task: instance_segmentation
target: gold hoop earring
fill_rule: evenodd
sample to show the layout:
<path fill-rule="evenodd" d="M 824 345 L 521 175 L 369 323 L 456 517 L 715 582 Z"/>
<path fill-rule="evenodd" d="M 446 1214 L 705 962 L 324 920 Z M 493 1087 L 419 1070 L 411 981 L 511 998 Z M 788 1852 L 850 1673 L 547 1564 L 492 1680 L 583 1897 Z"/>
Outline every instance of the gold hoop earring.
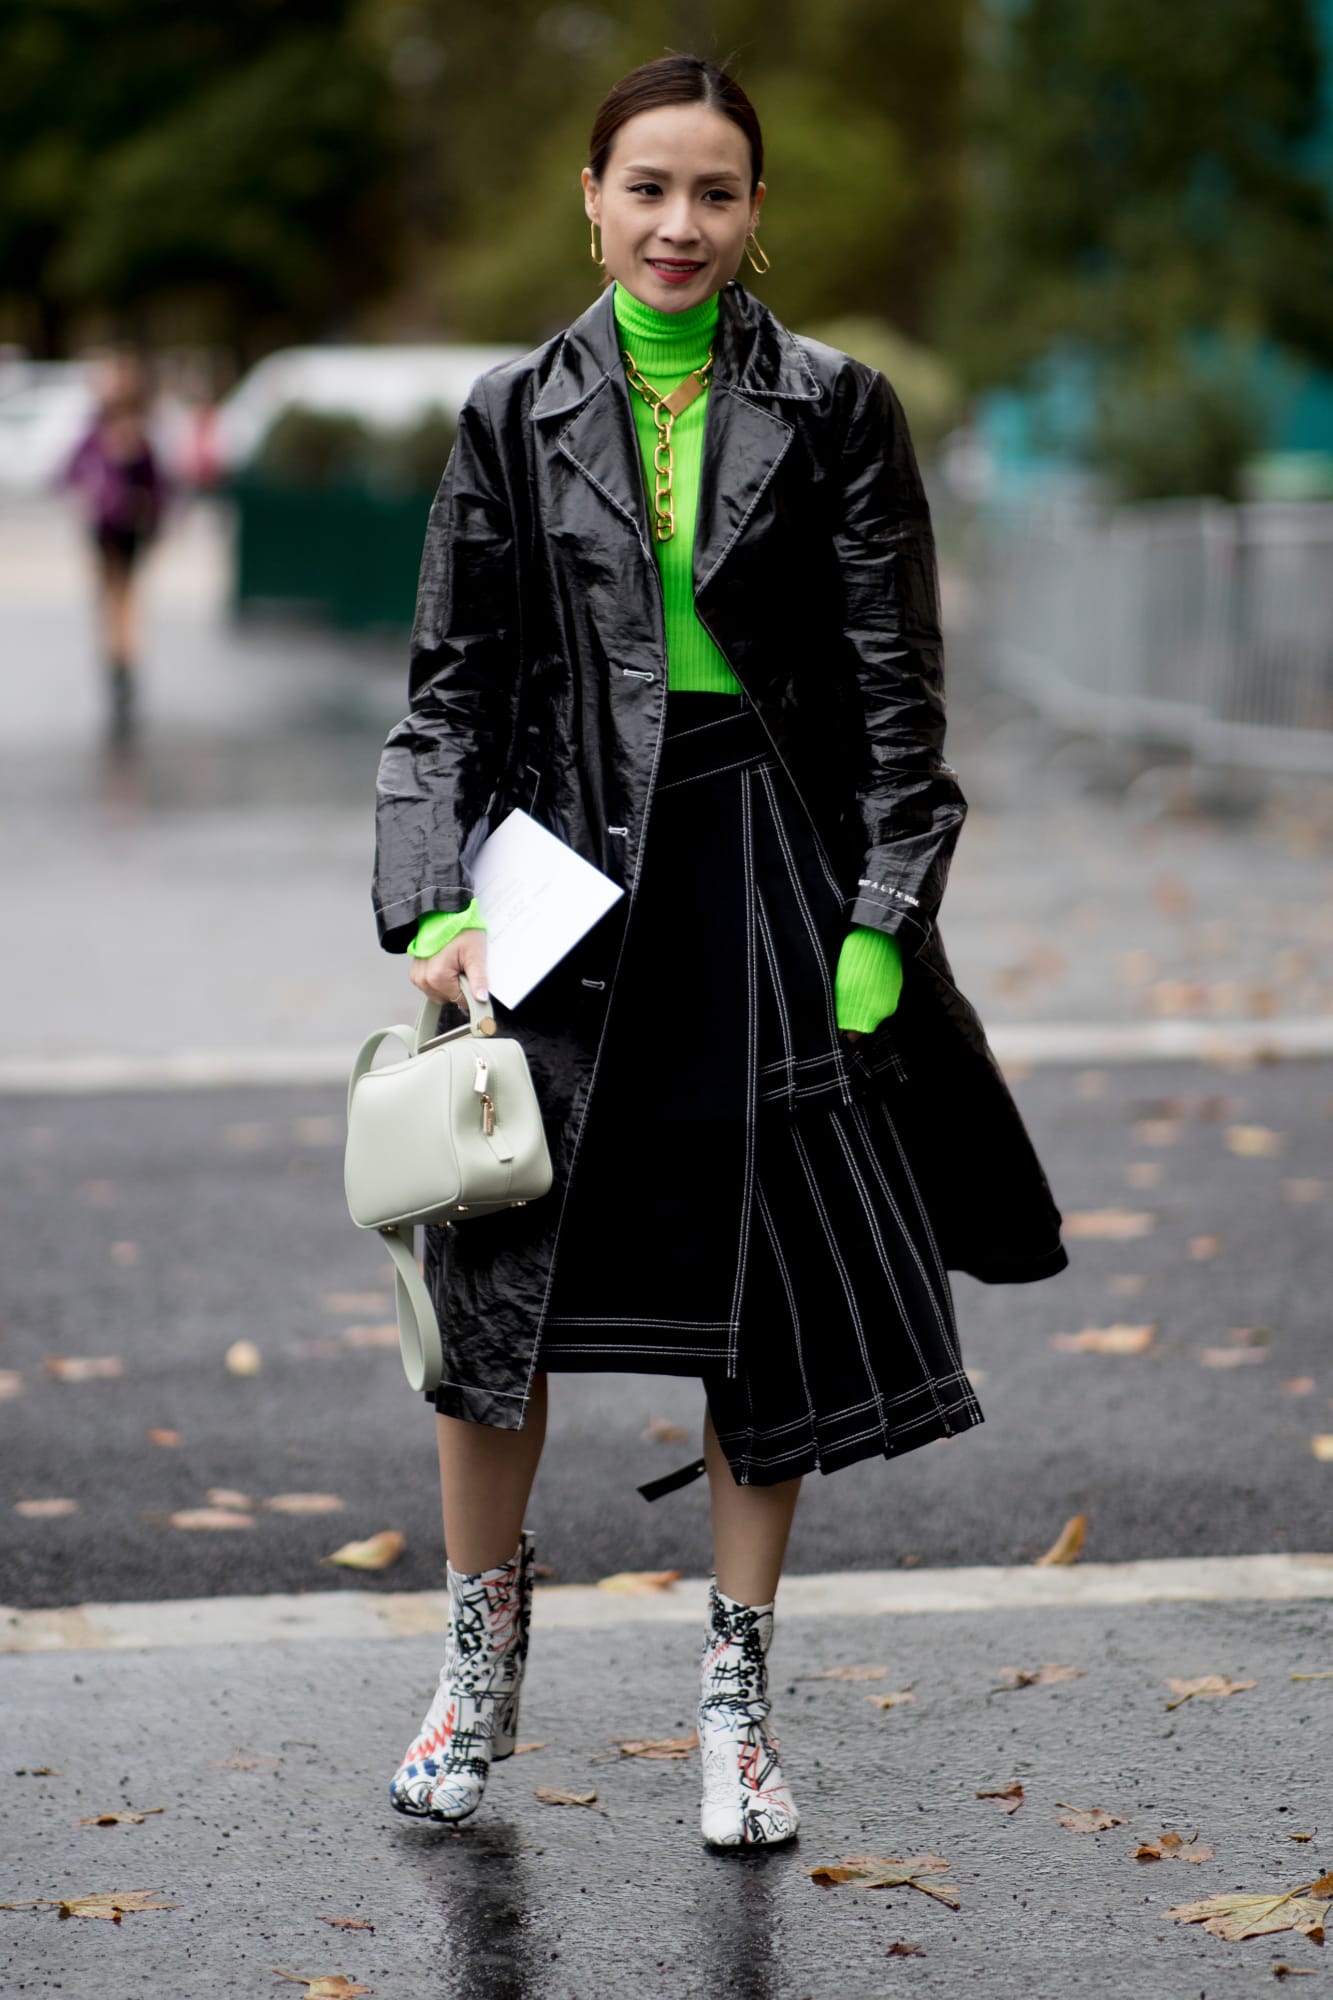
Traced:
<path fill-rule="evenodd" d="M 600 268 L 605 268 L 605 256 L 599 256 L 596 237 L 597 227 L 595 221 L 590 221 L 590 255 L 593 262 Z"/>
<path fill-rule="evenodd" d="M 759 243 L 755 231 L 751 229 L 745 243 L 745 254 L 753 269 L 761 275 L 771 269 L 771 261 Z M 755 251 L 762 262 L 756 260 Z"/>

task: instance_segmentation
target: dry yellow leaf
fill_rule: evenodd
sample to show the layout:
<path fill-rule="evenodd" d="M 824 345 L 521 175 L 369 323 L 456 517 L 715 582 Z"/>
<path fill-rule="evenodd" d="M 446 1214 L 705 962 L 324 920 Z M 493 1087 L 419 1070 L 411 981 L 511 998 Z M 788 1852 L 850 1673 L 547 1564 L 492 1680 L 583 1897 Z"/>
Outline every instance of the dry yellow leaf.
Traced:
<path fill-rule="evenodd" d="M 1108 1287 L 1115 1296 L 1132 1297 L 1140 1295 L 1146 1287 L 1148 1281 L 1146 1276 L 1137 1274 L 1117 1274 L 1108 1279 Z"/>
<path fill-rule="evenodd" d="M 105 1892 L 84 1897 L 46 1900 L 59 1900 L 59 1913 L 62 1918 L 76 1916 L 109 1920 L 119 1925 L 123 1914 L 145 1911 L 170 1910 L 181 1906 L 152 1900 L 157 1891 L 138 1891 L 134 1892 Z"/>
<path fill-rule="evenodd" d="M 881 1695 L 871 1695 L 864 1697 L 867 1702 L 882 1710 L 890 1710 L 898 1706 L 916 1702 L 916 1697 L 909 1687 Z"/>
<path fill-rule="evenodd" d="M 1087 1328 L 1076 1334 L 1059 1333 L 1051 1337 L 1051 1345 L 1062 1351 L 1125 1355 L 1142 1353 L 1152 1345 L 1157 1331 L 1155 1324 L 1137 1325 L 1115 1324 L 1104 1328 Z"/>
<path fill-rule="evenodd" d="M 1080 1239 L 1129 1240 L 1147 1235 L 1155 1226 L 1155 1216 L 1149 1212 L 1109 1209 L 1075 1212 L 1065 1218 L 1062 1226 L 1065 1237 Z"/>
<path fill-rule="evenodd" d="M 1035 1560 L 1035 1566 L 1063 1566 L 1072 1564 L 1080 1554 L 1084 1541 L 1088 1517 L 1084 1512 L 1068 1519 L 1056 1541 L 1047 1552 Z"/>
<path fill-rule="evenodd" d="M 1226 1348 L 1207 1347 L 1197 1350 L 1199 1360 L 1206 1366 L 1221 1369 L 1233 1368 L 1262 1362 L 1268 1358 L 1269 1352 L 1267 1347 L 1260 1345 L 1241 1346 L 1234 1345 Z"/>
<path fill-rule="evenodd" d="M 687 1758 L 698 1743 L 697 1731 L 686 1736 L 671 1738 L 621 1741 L 616 1746 L 622 1756 L 652 1760 L 679 1760 Z"/>
<path fill-rule="evenodd" d="M 896 1941 L 887 1948 L 886 1957 L 922 1957 L 926 1955 L 924 1949 L 920 1944 L 912 1942 Z"/>
<path fill-rule="evenodd" d="M 13 1399 L 22 1393 L 23 1385 L 21 1374 L 15 1370 L 0 1370 L 0 1401 Z"/>
<path fill-rule="evenodd" d="M 1333 1433 L 1315 1434 L 1311 1440 L 1311 1448 L 1314 1456 L 1319 1460 L 1327 1462 L 1333 1462 Z"/>
<path fill-rule="evenodd" d="M 224 1364 L 228 1371 L 241 1377 L 250 1377 L 258 1374 L 262 1366 L 262 1355 L 253 1341 L 243 1339 L 235 1342 L 226 1350 Z"/>
<path fill-rule="evenodd" d="M 400 1335 L 396 1321 L 350 1325 L 345 1330 L 342 1337 L 344 1346 L 361 1349 L 370 1348 L 395 1348 L 399 1346 Z"/>
<path fill-rule="evenodd" d="M 1198 1843 L 1197 1831 L 1186 1841 L 1183 1836 L 1168 1829 L 1157 1840 L 1142 1842 L 1131 1854 L 1131 1858 L 1147 1862 L 1171 1857 L 1190 1863 L 1199 1863 L 1214 1857 L 1215 1849 Z"/>
<path fill-rule="evenodd" d="M 1210 1234 L 1189 1238 L 1188 1248 L 1191 1259 L 1198 1261 L 1205 1261 L 1216 1255 L 1222 1245 L 1223 1239 L 1220 1235 Z"/>
<path fill-rule="evenodd" d="M 177 1529 L 190 1530 L 215 1530 L 248 1529 L 255 1525 L 254 1516 L 228 1508 L 211 1507 L 180 1510 L 169 1515 L 169 1525 Z"/>
<path fill-rule="evenodd" d="M 397 1530 L 384 1530 L 365 1540 L 349 1542 L 321 1560 L 363 1570 L 380 1570 L 388 1567 L 400 1557 L 406 1548 L 405 1536 Z"/>
<path fill-rule="evenodd" d="M 1066 1802 L 1056 1801 L 1057 1805 L 1065 1808 L 1058 1815 L 1058 1822 L 1070 1830 L 1078 1832 L 1096 1832 L 1127 1823 L 1123 1818 L 1100 1807 L 1082 1809 L 1070 1807 Z"/>
<path fill-rule="evenodd" d="M 25 1518 L 59 1518 L 78 1512 L 79 1504 L 75 1499 L 53 1497 L 24 1500 L 15 1503 L 15 1511 Z"/>
<path fill-rule="evenodd" d="M 959 1899 L 953 1890 L 918 1879 L 922 1875 L 947 1870 L 951 1864 L 944 1858 L 932 1853 L 904 1858 L 851 1855 L 838 1864 L 823 1864 L 805 1871 L 817 1885 L 827 1888 L 848 1885 L 870 1888 L 909 1886 L 928 1894 L 954 1909 L 959 1908 Z"/>
<path fill-rule="evenodd" d="M 1316 1379 L 1306 1376 L 1285 1379 L 1280 1386 L 1285 1393 L 1293 1395 L 1307 1395 L 1314 1392 Z"/>
<path fill-rule="evenodd" d="M 513 1754 L 524 1754 L 539 1751 L 549 1746 L 549 1740 L 529 1741 L 515 1743 Z"/>
<path fill-rule="evenodd" d="M 1228 1893 L 1171 1908 L 1161 1914 L 1182 1923 L 1198 1923 L 1209 1932 L 1230 1942 L 1289 1930 L 1321 1938 L 1330 1902 L 1313 1899 L 1297 1890 L 1281 1896 Z"/>
<path fill-rule="evenodd" d="M 325 1975 L 309 1978 L 288 1973 L 279 1968 L 273 1968 L 274 1975 L 294 1983 L 299 1983 L 307 1988 L 309 2000 L 354 2000 L 355 1996 L 370 1994 L 374 1990 L 349 1980 L 345 1975 Z"/>
<path fill-rule="evenodd" d="M 559 1805 L 589 1807 L 595 1805 L 598 1796 L 595 1791 L 579 1792 L 544 1786 L 535 1788 L 534 1796 L 541 1802 Z"/>
<path fill-rule="evenodd" d="M 210 1506 L 244 1512 L 250 1511 L 254 1504 L 248 1496 L 234 1489 L 215 1487 L 209 1489 L 206 1497 Z"/>
<path fill-rule="evenodd" d="M 1310 1178 L 1285 1178 L 1280 1182 L 1283 1199 L 1296 1204 L 1309 1204 L 1323 1201 L 1328 1191 L 1328 1183 L 1322 1180 Z"/>
<path fill-rule="evenodd" d="M 1129 1163 L 1125 1169 L 1125 1178 L 1127 1185 L 1136 1188 L 1148 1188 L 1158 1186 L 1162 1177 L 1162 1169 L 1160 1163 L 1151 1161 Z"/>
<path fill-rule="evenodd" d="M 1174 1143 L 1178 1138 L 1182 1129 L 1182 1121 L 1175 1117 L 1143 1119 L 1135 1122 L 1132 1129 L 1134 1136 L 1139 1143 L 1155 1146 L 1165 1146 Z"/>
<path fill-rule="evenodd" d="M 598 1580 L 596 1587 L 605 1591 L 620 1594 L 653 1594 L 671 1589 L 682 1573 L 679 1569 L 668 1570 L 614 1573 Z"/>
<path fill-rule="evenodd" d="M 1173 1710 L 1192 1697 L 1222 1697 L 1252 1688 L 1258 1684 L 1254 1681 L 1231 1681 L 1226 1676 L 1212 1675 L 1191 1679 L 1177 1679 L 1169 1677 L 1167 1683 L 1178 1698 L 1165 1704 L 1168 1710 Z"/>
<path fill-rule="evenodd" d="M 76 1823 L 81 1826 L 109 1826 L 121 1824 L 142 1824 L 147 1817 L 161 1814 L 165 1811 L 164 1807 L 151 1809 L 114 1811 L 82 1818 Z"/>
<path fill-rule="evenodd" d="M 324 1514 L 342 1510 L 345 1504 L 342 1498 L 333 1494 L 314 1492 L 304 1493 L 298 1492 L 271 1496 L 260 1503 L 264 1509 L 288 1515 L 301 1515 Z"/>
<path fill-rule="evenodd" d="M 1233 1125 L 1226 1128 L 1225 1135 L 1227 1147 L 1233 1154 L 1244 1157 L 1272 1157 L 1281 1152 L 1285 1143 L 1283 1135 L 1263 1126 L 1245 1125 Z"/>
<path fill-rule="evenodd" d="M 998 1790 L 976 1791 L 975 1796 L 982 1799 L 991 1799 L 997 1802 L 1004 1811 L 1011 1814 L 1019 1808 L 1024 1801 L 1025 1794 L 1021 1781 L 1013 1781 Z"/>
<path fill-rule="evenodd" d="M 1007 1678 L 1008 1687 L 1017 1688 L 1034 1685 L 1042 1685 L 1064 1681 L 1083 1676 L 1084 1671 L 1057 1663 L 1047 1663 L 1035 1669 L 1024 1669 L 1016 1667 L 1000 1668 L 1001 1675 Z"/>
<path fill-rule="evenodd" d="M 662 1416 L 652 1416 L 640 1435 L 643 1440 L 667 1443 L 678 1443 L 686 1441 L 690 1434 L 687 1428 Z"/>
<path fill-rule="evenodd" d="M 120 1359 L 108 1356 L 88 1357 L 66 1357 L 48 1356 L 44 1363 L 45 1369 L 59 1380 L 73 1382 L 115 1378 L 123 1375 L 123 1365 Z"/>
<path fill-rule="evenodd" d="M 166 1428 L 154 1428 L 147 1431 L 146 1435 L 149 1441 L 160 1447 L 167 1448 L 178 1448 L 182 1442 L 181 1433 L 175 1430 Z"/>
<path fill-rule="evenodd" d="M 331 1927 L 336 1928 L 354 1930 L 362 1930 L 374 1932 L 375 1926 L 371 1920 L 342 1916 L 325 1916 L 320 1919 Z"/>

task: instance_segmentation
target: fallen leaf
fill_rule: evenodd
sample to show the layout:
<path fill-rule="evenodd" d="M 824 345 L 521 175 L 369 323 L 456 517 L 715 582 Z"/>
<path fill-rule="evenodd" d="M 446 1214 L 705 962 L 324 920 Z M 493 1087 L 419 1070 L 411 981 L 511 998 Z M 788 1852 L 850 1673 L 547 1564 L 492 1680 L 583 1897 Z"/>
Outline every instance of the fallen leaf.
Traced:
<path fill-rule="evenodd" d="M 1075 1808 L 1057 1800 L 1056 1804 L 1065 1808 L 1058 1815 L 1059 1823 L 1069 1829 L 1080 1833 L 1101 1831 L 1126 1823 L 1124 1819 L 1100 1807 L 1084 1809 Z"/>
<path fill-rule="evenodd" d="M 1214 1848 L 1198 1844 L 1197 1832 L 1186 1841 L 1183 1836 L 1168 1830 L 1156 1840 L 1143 1842 L 1131 1853 L 1131 1857 L 1141 1861 L 1150 1861 L 1173 1858 L 1192 1863 L 1199 1863 L 1214 1857 Z"/>
<path fill-rule="evenodd" d="M 898 1706 L 915 1702 L 916 1697 L 909 1687 L 883 1695 L 872 1695 L 864 1697 L 867 1702 L 883 1710 L 890 1710 Z"/>
<path fill-rule="evenodd" d="M 1148 1281 L 1146 1276 L 1133 1274 L 1117 1274 L 1108 1279 L 1108 1286 L 1112 1293 L 1118 1296 L 1130 1297 L 1140 1295 L 1146 1287 Z"/>
<path fill-rule="evenodd" d="M 162 1814 L 165 1808 L 153 1808 L 140 1811 L 127 1810 L 104 1813 L 82 1818 L 76 1822 L 81 1826 L 110 1826 L 120 1824 L 142 1824 L 147 1817 Z"/>
<path fill-rule="evenodd" d="M 334 1117 L 321 1115 L 294 1119 L 292 1126 L 292 1132 L 298 1144 L 309 1146 L 330 1146 L 337 1143 L 340 1131 L 340 1121 Z"/>
<path fill-rule="evenodd" d="M 1155 908 L 1164 915 L 1177 917 L 1190 914 L 1194 906 L 1194 894 L 1189 883 L 1178 877 L 1160 876 L 1153 882 L 1152 897 Z"/>
<path fill-rule="evenodd" d="M 1291 1841 L 1298 1843 L 1305 1844 L 1310 1842 L 1314 1839 L 1314 1834 L 1309 1832 L 1297 1832 L 1293 1833 L 1289 1833 L 1286 1837 Z M 1297 1675 L 1291 1678 L 1299 1678 Z"/>
<path fill-rule="evenodd" d="M 886 1957 L 906 1957 L 911 1956 L 922 1957 L 926 1955 L 924 1949 L 920 1944 L 896 1941 L 887 1948 Z"/>
<path fill-rule="evenodd" d="M 1282 1196 L 1286 1201 L 1296 1204 L 1311 1204 L 1324 1200 L 1328 1190 L 1328 1183 L 1322 1180 L 1309 1178 L 1284 1178 L 1280 1184 Z"/>
<path fill-rule="evenodd" d="M 1105 1070 L 1086 1070 L 1078 1073 L 1076 1081 L 1076 1089 L 1078 1097 L 1086 1099 L 1097 1099 L 1105 1095 L 1109 1078 Z"/>
<path fill-rule="evenodd" d="M 73 1382 L 115 1378 L 123 1375 L 123 1364 L 120 1359 L 108 1356 L 90 1357 L 66 1357 L 48 1356 L 44 1363 L 45 1369 L 59 1380 Z"/>
<path fill-rule="evenodd" d="M 1178 1118 L 1149 1118 L 1136 1121 L 1133 1126 L 1133 1135 L 1139 1143 L 1154 1146 L 1165 1146 L 1174 1143 L 1178 1138 L 1182 1129 L 1182 1121 Z"/>
<path fill-rule="evenodd" d="M 0 1401 L 13 1399 L 22 1393 L 23 1385 L 21 1374 L 15 1370 L 0 1370 Z"/>
<path fill-rule="evenodd" d="M 1245 1125 L 1232 1125 L 1225 1128 L 1225 1139 L 1229 1151 L 1240 1157 L 1273 1157 L 1283 1150 L 1285 1142 L 1283 1135 L 1263 1126 Z"/>
<path fill-rule="evenodd" d="M 1279 1896 L 1227 1893 L 1171 1908 L 1162 1913 L 1167 1918 L 1186 1923 L 1196 1923 L 1215 1935 L 1231 1942 L 1289 1930 L 1313 1936 L 1317 1934 L 1322 1942 L 1323 1924 L 1329 1909 L 1328 1901 L 1313 1899 L 1298 1889 Z"/>
<path fill-rule="evenodd" d="M 15 1775 L 51 1776 L 58 1777 L 63 1776 L 63 1773 L 49 1766 L 44 1765 L 19 1771 Z M 1315 1678 L 1319 1676 L 1307 1676 L 1307 1678 Z"/>
<path fill-rule="evenodd" d="M 380 1570 L 388 1567 L 402 1555 L 406 1547 L 405 1535 L 395 1530 L 384 1530 L 365 1540 L 349 1542 L 321 1560 L 363 1570 Z"/>
<path fill-rule="evenodd" d="M 15 1511 L 25 1518 L 57 1518 L 66 1516 L 78 1511 L 79 1503 L 74 1499 L 53 1497 L 25 1500 L 15 1503 Z"/>
<path fill-rule="evenodd" d="M 667 1443 L 680 1443 L 686 1441 L 690 1434 L 687 1428 L 661 1416 L 652 1416 L 640 1435 L 643 1440 Z"/>
<path fill-rule="evenodd" d="M 1013 1814 L 1024 1801 L 1025 1794 L 1021 1781 L 1012 1781 L 998 1790 L 978 1791 L 974 1795 L 980 1799 L 991 1799 L 997 1802 L 1003 1811 Z"/>
<path fill-rule="evenodd" d="M 868 1888 L 910 1886 L 934 1897 L 957 1910 L 960 1900 L 951 1889 L 917 1879 L 919 1875 L 947 1870 L 951 1864 L 939 1855 L 926 1854 L 904 1858 L 855 1855 L 845 1857 L 840 1864 L 823 1864 L 805 1871 L 818 1886 L 829 1888 L 846 1884 Z"/>
<path fill-rule="evenodd" d="M 1268 1358 L 1269 1350 L 1263 1346 L 1232 1346 L 1227 1348 L 1207 1347 L 1197 1350 L 1199 1360 L 1206 1366 L 1219 1369 L 1225 1369 L 1262 1362 Z"/>
<path fill-rule="evenodd" d="M 652 1760 L 672 1760 L 685 1759 L 698 1744 L 697 1732 L 691 1732 L 688 1736 L 651 1740 L 637 1740 L 621 1741 L 616 1746 L 622 1756 Z"/>
<path fill-rule="evenodd" d="M 77 1898 L 59 1899 L 59 1914 L 62 1919 L 75 1916 L 110 1920 L 119 1924 L 123 1914 L 154 1910 L 168 1910 L 180 1907 L 176 1904 L 153 1901 L 155 1891 L 107 1892 Z"/>
<path fill-rule="evenodd" d="M 1292 1673 L 1288 1678 L 1298 1680 L 1333 1679 L 1333 1671 L 1321 1671 L 1306 1673 Z"/>
<path fill-rule="evenodd" d="M 1280 1961 L 1273 1964 L 1272 1971 L 1274 1976 L 1280 1979 L 1289 1976 L 1316 1976 L 1316 1968 L 1296 1968 Z"/>
<path fill-rule="evenodd" d="M 182 1442 L 182 1434 L 175 1430 L 162 1428 L 155 1428 L 147 1431 L 146 1435 L 149 1441 L 162 1448 L 178 1448 Z"/>
<path fill-rule="evenodd" d="M 669 1590 L 683 1573 L 679 1569 L 656 1571 L 620 1572 L 598 1579 L 596 1587 L 605 1591 L 621 1594 L 650 1594 Z"/>
<path fill-rule="evenodd" d="M 593 1806 L 598 1799 L 595 1791 L 579 1792 L 544 1786 L 535 1788 L 534 1796 L 541 1802 L 557 1805 L 588 1807 Z"/>
<path fill-rule="evenodd" d="M 397 1348 L 401 1339 L 396 1321 L 367 1324 L 358 1324 L 347 1327 L 342 1336 L 343 1345 L 354 1348 Z"/>
<path fill-rule="evenodd" d="M 1155 1227 L 1155 1217 L 1152 1213 L 1112 1208 L 1072 1213 L 1063 1220 L 1062 1231 L 1066 1237 L 1082 1239 L 1129 1240 L 1147 1235 Z"/>
<path fill-rule="evenodd" d="M 524 1754 L 539 1751 L 549 1746 L 549 1741 L 531 1741 L 515 1743 L 513 1754 Z"/>
<path fill-rule="evenodd" d="M 137 1264 L 140 1256 L 139 1246 L 134 1241 L 114 1241 L 110 1246 L 110 1258 L 118 1267 L 128 1268 Z"/>
<path fill-rule="evenodd" d="M 210 1506 L 244 1512 L 248 1511 L 254 1506 L 248 1496 L 233 1489 L 216 1487 L 208 1490 L 207 1499 Z"/>
<path fill-rule="evenodd" d="M 322 1303 L 323 1309 L 331 1313 L 345 1314 L 372 1313 L 382 1310 L 385 1302 L 382 1294 L 377 1292 L 335 1292 L 323 1296 Z"/>
<path fill-rule="evenodd" d="M 344 1929 L 369 1931 L 373 1933 L 375 1928 L 374 1923 L 370 1920 L 339 1916 L 325 1916 L 319 1919 L 331 1927 Z"/>
<path fill-rule="evenodd" d="M 1189 1238 L 1188 1249 L 1191 1259 L 1198 1261 L 1208 1260 L 1217 1254 L 1223 1243 L 1223 1238 L 1219 1235 L 1201 1235 Z"/>
<path fill-rule="evenodd" d="M 1056 1683 L 1083 1676 L 1084 1671 L 1056 1663 L 1047 1663 L 1035 1669 L 1008 1667 L 1000 1669 L 1001 1675 L 1009 1677 L 1008 1686 L 1013 1688 Z"/>
<path fill-rule="evenodd" d="M 221 1530 L 254 1528 L 254 1516 L 227 1508 L 210 1507 L 181 1510 L 169 1515 L 169 1525 L 177 1529 L 190 1530 Z"/>
<path fill-rule="evenodd" d="M 342 1498 L 332 1494 L 315 1492 L 276 1494 L 261 1502 L 261 1506 L 266 1510 L 288 1515 L 324 1514 L 343 1510 L 345 1503 Z"/>
<path fill-rule="evenodd" d="M 1077 1558 L 1083 1546 L 1088 1518 L 1087 1514 L 1077 1514 L 1066 1522 L 1056 1541 L 1046 1553 L 1036 1559 L 1034 1566 L 1063 1566 L 1072 1564 Z"/>
<path fill-rule="evenodd" d="M 1327 1462 L 1333 1462 L 1333 1433 L 1315 1434 L 1311 1440 L 1311 1448 L 1314 1456 L 1319 1460 Z"/>
<path fill-rule="evenodd" d="M 257 1375 L 263 1366 L 259 1348 L 251 1341 L 242 1339 L 235 1342 L 225 1351 L 224 1363 L 227 1370 L 236 1375 L 246 1377 Z"/>
<path fill-rule="evenodd" d="M 1153 1343 L 1157 1329 L 1155 1324 L 1137 1325 L 1115 1324 L 1100 1328 L 1086 1328 L 1077 1334 L 1059 1333 L 1052 1336 L 1050 1345 L 1062 1351 L 1124 1355 L 1145 1352 Z"/>
<path fill-rule="evenodd" d="M 374 1990 L 349 1980 L 345 1975 L 323 1975 L 312 1979 L 288 1973 L 278 1968 L 272 1968 L 275 1975 L 306 1987 L 311 2000 L 354 2000 L 354 1996 L 370 1994 Z"/>
<path fill-rule="evenodd" d="M 1223 1697 L 1257 1686 L 1255 1681 L 1231 1681 L 1224 1676 L 1211 1675 L 1189 1680 L 1168 1677 L 1167 1683 L 1178 1698 L 1165 1704 L 1167 1710 L 1173 1710 L 1191 1697 Z"/>
<path fill-rule="evenodd" d="M 1271 1329 L 1261 1326 L 1252 1327 L 1233 1327 L 1228 1330 L 1228 1339 L 1234 1345 L 1242 1347 L 1254 1346 L 1267 1347 L 1274 1341 L 1274 1335 Z"/>
<path fill-rule="evenodd" d="M 1293 1395 L 1307 1395 L 1313 1392 L 1316 1386 L 1314 1377 L 1302 1376 L 1304 1377 L 1289 1378 L 1281 1383 L 1281 1387 L 1284 1392 Z"/>
<path fill-rule="evenodd" d="M 1125 1178 L 1127 1185 L 1136 1188 L 1148 1188 L 1157 1186 L 1161 1182 L 1162 1170 L 1160 1163 L 1154 1162 L 1135 1162 L 1127 1165 L 1125 1169 Z"/>
<path fill-rule="evenodd" d="M 888 1670 L 886 1666 L 864 1665 L 849 1665 L 834 1667 L 811 1675 L 795 1676 L 797 1680 L 815 1681 L 826 1680 L 848 1682 L 864 1682 L 886 1678 Z"/>

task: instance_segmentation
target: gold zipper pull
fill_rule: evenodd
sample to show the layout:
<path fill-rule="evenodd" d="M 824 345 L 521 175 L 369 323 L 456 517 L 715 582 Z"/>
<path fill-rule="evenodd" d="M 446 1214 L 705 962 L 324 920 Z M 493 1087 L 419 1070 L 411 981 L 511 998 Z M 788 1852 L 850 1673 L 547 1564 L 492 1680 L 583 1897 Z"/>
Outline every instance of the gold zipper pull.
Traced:
<path fill-rule="evenodd" d="M 482 1127 L 484 1136 L 489 1137 L 493 1136 L 495 1128 L 495 1105 L 489 1094 L 483 1093 L 481 1101 L 482 1107 Z"/>

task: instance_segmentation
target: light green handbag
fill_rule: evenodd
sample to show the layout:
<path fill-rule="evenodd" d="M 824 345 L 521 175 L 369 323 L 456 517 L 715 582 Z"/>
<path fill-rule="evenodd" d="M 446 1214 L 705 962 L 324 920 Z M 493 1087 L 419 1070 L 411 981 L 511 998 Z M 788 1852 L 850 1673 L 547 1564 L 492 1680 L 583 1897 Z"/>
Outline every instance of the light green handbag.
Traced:
<path fill-rule="evenodd" d="M 369 1036 L 356 1057 L 349 1083 L 344 1181 L 349 1213 L 359 1228 L 378 1230 L 395 1266 L 397 1314 L 404 1371 L 413 1389 L 432 1390 L 443 1377 L 443 1351 L 438 1322 L 414 1254 L 417 1224 L 462 1222 L 534 1200 L 551 1188 L 553 1171 L 539 1107 L 522 1045 L 513 1037 L 499 1035 L 493 1014 L 485 1013 L 460 975 L 470 1022 L 439 1035 L 440 1003 L 425 1002 L 413 1029 L 393 1024 Z M 391 1037 L 407 1049 L 406 1058 L 372 1070 L 376 1050 Z"/>

